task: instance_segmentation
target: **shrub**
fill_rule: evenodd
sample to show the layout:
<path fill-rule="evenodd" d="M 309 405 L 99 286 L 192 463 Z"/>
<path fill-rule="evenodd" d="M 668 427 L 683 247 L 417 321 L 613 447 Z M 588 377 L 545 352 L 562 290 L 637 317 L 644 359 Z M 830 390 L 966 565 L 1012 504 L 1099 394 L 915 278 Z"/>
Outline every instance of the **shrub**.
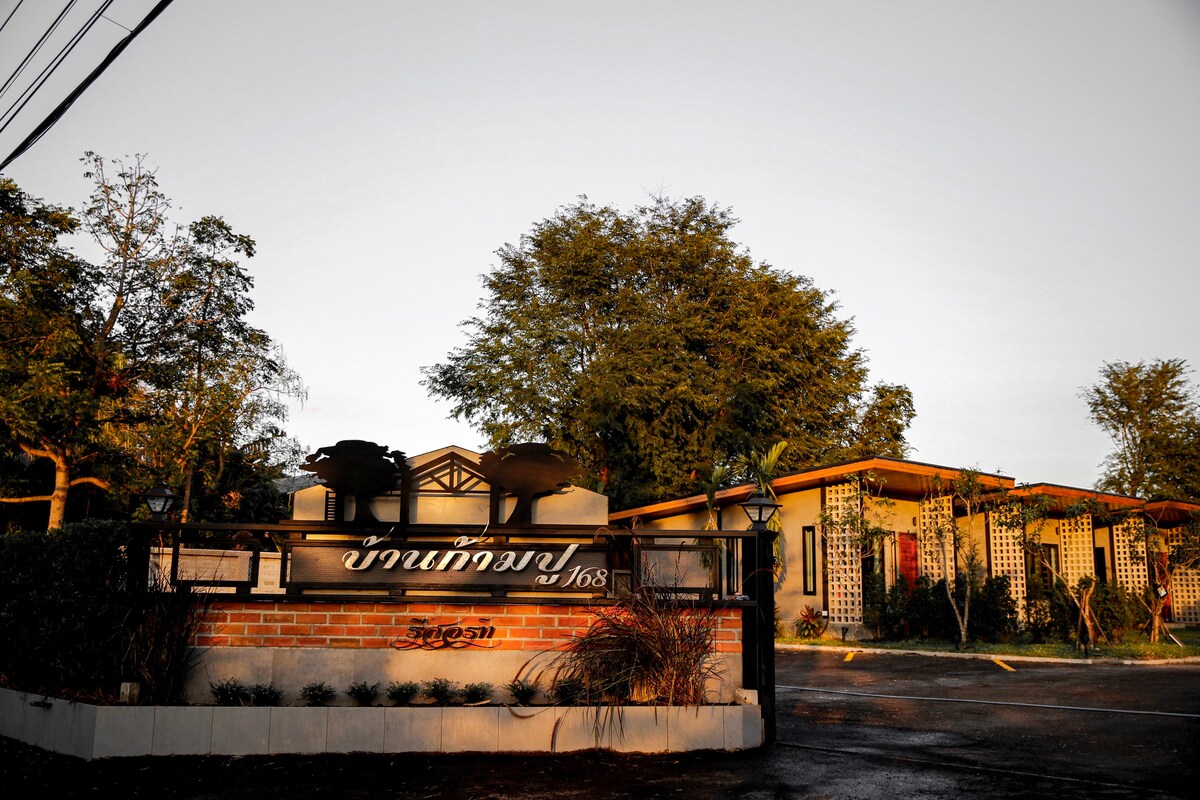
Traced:
<path fill-rule="evenodd" d="M 421 685 L 415 682 L 409 681 L 407 682 L 391 682 L 386 689 L 386 695 L 387 699 L 396 705 L 407 705 L 416 697 L 421 690 Z"/>
<path fill-rule="evenodd" d="M 576 678 L 559 678 L 551 684 L 550 696 L 558 705 L 583 705 L 586 701 L 587 693 L 583 682 Z"/>
<path fill-rule="evenodd" d="M 21 645 L 0 648 L 0 672 L 16 687 L 74 697 L 112 696 L 123 680 L 142 684 L 141 699 L 149 703 L 177 703 L 182 697 L 184 680 L 193 663 L 192 636 L 207 607 L 205 596 L 188 591 L 168 592 L 161 581 L 147 588 L 143 572 L 131 585 L 128 553 L 137 545 L 126 523 L 93 520 L 70 524 L 52 532 L 18 532 L 0 536 L 0 640 Z"/>
<path fill-rule="evenodd" d="M 325 705 L 336 697 L 336 691 L 324 681 L 312 682 L 303 686 L 300 692 L 300 696 L 308 706 L 321 706 Z"/>
<path fill-rule="evenodd" d="M 467 683 L 461 690 L 459 694 L 463 702 L 468 705 L 479 705 L 490 701 L 493 693 L 493 684 L 485 682 Z"/>
<path fill-rule="evenodd" d="M 816 608 L 806 605 L 794 621 L 795 632 L 798 638 L 809 639 L 821 637 L 828 625 L 828 617 L 822 615 Z"/>
<path fill-rule="evenodd" d="M 380 683 L 368 684 L 364 681 L 357 681 L 350 684 L 344 692 L 353 699 L 358 706 L 372 706 L 379 694 Z"/>
<path fill-rule="evenodd" d="M 217 706 L 243 706 L 249 704 L 251 700 L 251 691 L 235 678 L 229 678 L 225 680 L 210 683 L 210 691 Z"/>
<path fill-rule="evenodd" d="M 987 577 L 973 595 L 970 612 L 969 627 L 973 637 L 990 642 L 1000 642 L 1009 641 L 1016 634 L 1018 627 L 1018 612 L 1017 605 L 1010 592 L 1010 580 L 1007 575 Z"/>
<path fill-rule="evenodd" d="M 1127 631 L 1138 625 L 1139 612 L 1143 609 L 1136 598 L 1117 583 L 1099 583 L 1091 601 L 1091 607 L 1101 628 L 1114 644 L 1122 642 Z"/>
<path fill-rule="evenodd" d="M 443 705 L 448 705 L 456 699 L 459 694 L 457 685 L 449 680 L 444 678 L 436 678 L 423 683 L 424 694 L 436 703 Z"/>
<path fill-rule="evenodd" d="M 540 687 L 538 680 L 533 680 L 521 678 L 515 678 L 510 682 L 502 687 L 510 693 L 518 704 L 523 705 L 529 705 L 532 701 L 538 692 Z"/>
<path fill-rule="evenodd" d="M 250 687 L 249 692 L 251 705 L 257 706 L 272 707 L 281 705 L 283 697 L 283 692 L 275 687 L 271 684 L 263 684 L 259 683 Z"/>
<path fill-rule="evenodd" d="M 866 626 L 873 629 L 877 640 L 896 640 L 908 638 L 911 634 L 909 602 L 913 590 L 903 575 L 899 576 L 895 584 L 890 588 L 885 588 L 885 577 L 877 572 L 864 575 L 864 604 L 863 619 Z"/>
<path fill-rule="evenodd" d="M 554 684 L 573 681 L 581 685 L 584 701 L 620 704 L 629 701 L 676 705 L 691 705 L 705 702 L 706 681 L 715 674 L 715 615 L 711 608 L 681 601 L 669 602 L 651 591 L 640 591 L 609 606 L 590 609 L 596 620 L 584 633 L 572 639 L 558 656 Z"/>

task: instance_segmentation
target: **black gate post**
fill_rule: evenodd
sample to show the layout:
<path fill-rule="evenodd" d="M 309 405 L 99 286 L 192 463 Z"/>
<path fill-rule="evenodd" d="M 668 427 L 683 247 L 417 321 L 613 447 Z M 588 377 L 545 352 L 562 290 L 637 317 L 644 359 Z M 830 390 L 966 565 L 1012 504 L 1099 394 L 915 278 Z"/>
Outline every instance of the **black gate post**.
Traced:
<path fill-rule="evenodd" d="M 755 679 L 763 720 L 763 745 L 773 745 L 776 740 L 776 733 L 774 621 L 775 615 L 775 567 L 774 545 L 777 533 L 769 528 L 769 522 L 780 507 L 760 491 L 754 491 L 741 506 L 750 519 L 755 538 L 742 541 L 750 547 L 743 547 L 746 560 L 743 575 L 745 590 L 755 603 L 753 624 L 746 628 L 747 640 L 743 643 L 744 651 L 749 650 L 755 654 Z"/>

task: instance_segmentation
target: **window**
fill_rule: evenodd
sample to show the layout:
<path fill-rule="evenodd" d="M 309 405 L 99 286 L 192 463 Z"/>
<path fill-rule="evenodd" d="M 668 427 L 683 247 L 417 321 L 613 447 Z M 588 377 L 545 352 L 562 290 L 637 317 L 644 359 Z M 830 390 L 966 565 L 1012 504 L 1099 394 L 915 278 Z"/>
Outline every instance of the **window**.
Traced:
<path fill-rule="evenodd" d="M 816 532 L 814 526 L 805 526 L 802 530 L 803 564 L 803 594 L 808 595 L 816 595 Z"/>

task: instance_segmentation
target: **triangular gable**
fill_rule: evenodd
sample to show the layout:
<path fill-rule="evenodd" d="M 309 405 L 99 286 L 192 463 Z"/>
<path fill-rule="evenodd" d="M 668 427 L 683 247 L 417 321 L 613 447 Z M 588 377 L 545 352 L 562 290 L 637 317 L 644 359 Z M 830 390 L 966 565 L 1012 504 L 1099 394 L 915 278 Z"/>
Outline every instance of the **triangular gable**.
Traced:
<path fill-rule="evenodd" d="M 478 461 L 466 453 L 455 449 L 452 449 L 412 469 L 408 476 L 408 483 L 412 491 L 457 494 L 472 493 L 489 494 L 490 485 L 479 470 Z"/>

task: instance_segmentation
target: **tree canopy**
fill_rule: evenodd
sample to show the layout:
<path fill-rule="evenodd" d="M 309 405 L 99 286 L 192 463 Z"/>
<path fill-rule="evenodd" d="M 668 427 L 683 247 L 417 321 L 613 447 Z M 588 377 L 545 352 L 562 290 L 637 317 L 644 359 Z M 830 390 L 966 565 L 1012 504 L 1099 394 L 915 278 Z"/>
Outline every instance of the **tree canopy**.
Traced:
<path fill-rule="evenodd" d="M 770 441 L 788 440 L 784 469 L 870 453 L 903 456 L 908 448 L 903 435 L 914 415 L 911 393 L 904 385 L 867 385 L 866 356 L 852 345 L 853 324 L 837 316 L 837 303 L 805 277 L 757 263 L 729 235 L 737 220 L 727 210 L 697 198 L 674 201 L 660 197 L 627 213 L 580 198 L 497 251 L 499 263 L 485 276 L 481 315 L 464 321 L 468 343 L 451 351 L 444 362 L 425 368 L 424 384 L 431 395 L 453 401 L 452 416 L 471 420 L 496 448 L 520 441 L 542 441 L 578 459 L 589 482 L 622 507 L 698 490 L 696 476 Z"/>
<path fill-rule="evenodd" d="M 1100 370 L 1100 381 L 1083 393 L 1092 420 L 1112 438 L 1114 448 L 1102 464 L 1103 474 L 1096 488 L 1149 499 L 1193 500 L 1200 498 L 1200 475 L 1195 467 L 1200 463 L 1200 401 L 1196 387 L 1191 384 L 1187 362 L 1180 358 L 1132 363 L 1121 361 L 1105 363 Z"/>
<path fill-rule="evenodd" d="M 0 180 L 0 434 L 0 448 L 23 453 L 29 469 L 0 469 L 0 503 L 49 502 L 49 528 L 64 522 L 70 489 L 85 483 L 128 496 L 160 479 L 184 489 L 186 518 L 193 495 L 224 491 L 226 508 L 237 500 L 238 486 L 230 486 L 223 468 L 232 459 L 245 486 L 248 463 L 270 461 L 284 438 L 277 425 L 287 416 L 283 396 L 303 394 L 303 387 L 268 334 L 248 324 L 252 280 L 238 261 L 254 255 L 254 241 L 233 231 L 220 217 L 209 216 L 182 227 L 170 222 L 171 202 L 159 191 L 155 173 L 138 157 L 128 164 L 87 153 L 83 159 L 95 189 L 80 214 L 30 198 L 9 180 Z M 78 230 L 87 233 L 102 255 L 94 264 L 73 253 L 64 241 Z M 30 486 L 45 479 L 51 491 L 29 493 Z M 52 464 L 53 477 L 40 473 L 38 463 Z"/>

